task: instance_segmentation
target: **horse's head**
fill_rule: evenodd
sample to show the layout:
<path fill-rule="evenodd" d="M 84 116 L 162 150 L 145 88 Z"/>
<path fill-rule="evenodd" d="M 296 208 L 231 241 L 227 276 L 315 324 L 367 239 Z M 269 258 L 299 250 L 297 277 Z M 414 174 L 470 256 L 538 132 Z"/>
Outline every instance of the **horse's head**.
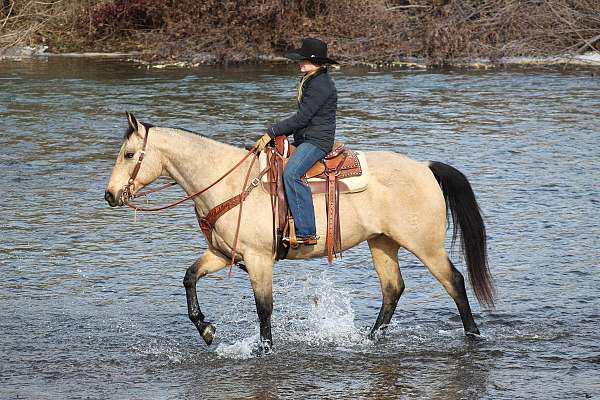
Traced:
<path fill-rule="evenodd" d="M 137 120 L 133 114 L 127 112 L 128 123 L 129 125 L 124 137 L 123 143 L 121 147 L 105 192 L 105 199 L 111 207 L 121 206 L 127 203 L 130 198 L 143 187 L 151 183 L 162 174 L 162 165 L 161 158 L 157 150 L 151 145 L 148 133 L 150 126 L 142 123 Z"/>

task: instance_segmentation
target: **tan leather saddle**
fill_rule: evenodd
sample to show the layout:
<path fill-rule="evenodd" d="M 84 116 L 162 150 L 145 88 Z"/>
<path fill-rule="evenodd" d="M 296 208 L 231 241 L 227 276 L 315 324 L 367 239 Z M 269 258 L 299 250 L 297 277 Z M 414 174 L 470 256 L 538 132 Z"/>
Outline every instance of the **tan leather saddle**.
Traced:
<path fill-rule="evenodd" d="M 326 238 L 327 256 L 330 264 L 333 259 L 335 253 L 341 253 L 341 236 L 339 216 L 339 200 L 340 186 L 343 179 L 362 175 L 361 164 L 357 153 L 347 148 L 341 143 L 335 143 L 331 152 L 311 167 L 302 179 L 308 183 L 314 193 L 325 193 L 327 216 L 327 233 Z M 287 203 L 283 180 L 283 172 L 289 158 L 293 153 L 295 149 L 285 136 L 277 136 L 274 141 L 276 145 L 267 151 L 270 168 L 269 173 L 269 188 L 272 198 L 272 203 L 277 203 L 278 226 L 277 232 L 278 242 L 278 250 L 277 255 L 278 259 L 285 258 L 288 249 L 281 246 L 282 238 L 289 237 L 289 246 L 296 249 L 299 245 L 295 234 L 295 225 Z"/>

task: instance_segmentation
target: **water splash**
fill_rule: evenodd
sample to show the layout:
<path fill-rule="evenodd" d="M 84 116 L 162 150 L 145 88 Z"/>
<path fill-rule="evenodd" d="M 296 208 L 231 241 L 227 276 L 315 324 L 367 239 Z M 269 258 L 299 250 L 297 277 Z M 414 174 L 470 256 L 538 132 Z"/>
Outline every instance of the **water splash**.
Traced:
<path fill-rule="evenodd" d="M 215 351 L 218 356 L 225 358 L 243 360 L 255 357 L 259 354 L 257 350 L 260 338 L 258 331 L 256 334 L 246 338 L 244 338 L 231 344 L 227 344 L 223 343 L 219 344 Z"/>
<path fill-rule="evenodd" d="M 309 309 L 304 337 L 312 344 L 336 344 L 340 345 L 361 344 L 365 341 L 365 336 L 355 325 L 355 312 L 352 306 L 352 298 L 348 290 L 339 286 L 328 276 L 327 271 L 323 271 L 318 277 L 310 277 L 305 283 L 303 292 L 309 304 Z"/>
<path fill-rule="evenodd" d="M 349 291 L 340 286 L 325 272 L 310 276 L 301 283 L 289 276 L 284 281 L 278 282 L 274 290 L 277 305 L 273 320 L 273 335 L 276 345 L 274 349 L 275 353 L 285 350 L 288 344 L 294 347 L 300 343 L 311 346 L 333 346 L 342 350 L 352 350 L 361 349 L 374 343 L 365 336 L 367 332 L 355 326 L 355 312 L 352 306 L 352 298 Z M 261 355 L 259 343 L 260 337 L 257 329 L 256 334 L 237 340 L 230 344 L 222 343 L 216 348 L 216 353 L 219 357 L 234 359 L 247 359 Z"/>

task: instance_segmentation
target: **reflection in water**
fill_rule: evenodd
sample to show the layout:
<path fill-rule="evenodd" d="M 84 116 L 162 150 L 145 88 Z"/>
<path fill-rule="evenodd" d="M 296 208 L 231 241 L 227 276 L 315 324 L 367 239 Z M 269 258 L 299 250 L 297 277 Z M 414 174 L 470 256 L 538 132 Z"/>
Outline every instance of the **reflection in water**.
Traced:
<path fill-rule="evenodd" d="M 123 111 L 133 111 L 142 120 L 158 125 L 183 127 L 238 146 L 252 143 L 268 124 L 294 110 L 295 67 L 277 66 L 151 70 L 123 62 L 51 58 L 23 63 L 0 62 L 0 115 L 2 119 L 0 162 L 3 174 L 0 304 L 2 314 L 0 350 L 0 398 L 64 398 L 68 397 L 119 398 L 311 399 L 316 398 L 386 399 L 409 398 L 465 399 L 476 398 L 586 398 L 600 394 L 597 372 L 600 337 L 597 331 L 600 277 L 597 266 L 597 216 L 600 80 L 581 74 L 503 72 L 493 73 L 442 73 L 395 71 L 371 73 L 346 68 L 334 73 L 339 92 L 339 137 L 356 149 L 397 151 L 419 160 L 440 160 L 460 168 L 472 182 L 487 221 L 491 266 L 499 291 L 499 305 L 494 312 L 472 305 L 485 340 L 466 340 L 454 305 L 441 286 L 411 254 L 400 252 L 402 271 L 407 287 L 388 333 L 375 344 L 364 337 L 379 311 L 380 288 L 365 244 L 350 250 L 330 268 L 323 260 L 280 262 L 276 266 L 274 324 L 275 354 L 263 358 L 252 353 L 258 331 L 252 291 L 244 273 L 210 275 L 197 285 L 204 312 L 218 327 L 214 346 L 206 349 L 188 319 L 182 281 L 185 270 L 205 248 L 189 206 L 134 219 L 128 209 L 108 209 L 102 197 L 126 123 Z M 164 203 L 181 195 L 177 190 L 150 201 Z"/>
<path fill-rule="evenodd" d="M 448 366 L 449 373 L 444 377 L 448 383 L 448 387 L 439 391 L 433 398 L 444 399 L 481 398 L 486 394 L 489 383 L 489 372 L 494 369 L 494 354 L 488 352 L 481 354 L 478 348 L 478 343 L 467 343 L 463 352 L 455 353 L 448 357 Z"/>

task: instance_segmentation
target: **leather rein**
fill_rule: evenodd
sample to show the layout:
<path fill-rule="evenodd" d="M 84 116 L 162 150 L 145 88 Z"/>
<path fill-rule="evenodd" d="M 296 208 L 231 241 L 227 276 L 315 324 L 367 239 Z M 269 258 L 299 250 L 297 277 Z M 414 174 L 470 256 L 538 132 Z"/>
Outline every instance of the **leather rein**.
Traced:
<path fill-rule="evenodd" d="M 141 167 L 145 155 L 148 139 L 150 129 L 148 128 L 144 137 L 143 146 L 135 166 L 126 185 L 124 185 L 121 196 L 123 203 L 136 211 L 149 212 L 159 211 L 175 207 L 206 192 L 220 182 L 226 177 L 243 164 L 249 157 L 253 155 L 251 162 L 245 177 L 241 193 L 212 208 L 205 217 L 201 217 L 196 207 L 194 208 L 201 229 L 211 250 L 216 250 L 222 253 L 219 249 L 215 248 L 212 242 L 212 233 L 215 224 L 218 218 L 239 204 L 240 208 L 238 214 L 236 229 L 232 250 L 230 267 L 236 264 L 236 250 L 241 222 L 242 210 L 243 202 L 253 189 L 260 184 L 260 180 L 270 169 L 269 165 L 256 176 L 248 186 L 249 177 L 253 166 L 258 157 L 257 146 L 252 147 L 245 156 L 226 172 L 211 184 L 199 191 L 184 197 L 172 203 L 163 206 L 151 208 L 139 206 L 130 202 L 131 199 L 143 197 L 170 187 L 176 185 L 178 182 L 170 182 L 157 188 L 134 194 L 132 194 L 132 187 Z"/>

